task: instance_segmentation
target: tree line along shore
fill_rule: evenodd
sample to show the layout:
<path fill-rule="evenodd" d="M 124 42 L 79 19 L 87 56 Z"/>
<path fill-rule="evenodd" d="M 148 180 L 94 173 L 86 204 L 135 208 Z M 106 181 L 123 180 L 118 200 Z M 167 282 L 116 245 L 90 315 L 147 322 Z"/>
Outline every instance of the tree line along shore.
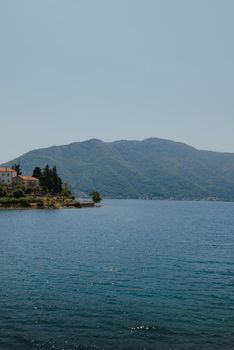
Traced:
<path fill-rule="evenodd" d="M 72 193 L 71 188 L 68 184 L 64 183 L 58 174 L 56 166 L 51 167 L 47 164 L 43 170 L 39 167 L 35 167 L 31 176 L 23 176 L 21 170 L 20 164 L 16 164 L 10 168 L 0 168 L 0 209 L 20 209 L 25 208 L 38 209 L 49 208 L 53 209 L 68 208 L 76 208 L 95 207 L 95 205 L 101 201 L 101 195 L 97 192 L 92 192 L 91 194 L 92 200 L 84 202 L 76 199 Z"/>

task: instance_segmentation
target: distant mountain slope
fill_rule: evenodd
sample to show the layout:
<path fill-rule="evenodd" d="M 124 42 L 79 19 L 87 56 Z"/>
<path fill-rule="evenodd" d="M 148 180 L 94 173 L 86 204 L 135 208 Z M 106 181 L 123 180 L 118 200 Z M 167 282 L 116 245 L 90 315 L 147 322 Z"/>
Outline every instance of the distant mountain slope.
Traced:
<path fill-rule="evenodd" d="M 88 141 L 73 143 L 69 145 L 57 146 L 31 151 L 5 164 L 9 166 L 19 161 L 25 174 L 31 174 L 34 167 L 39 166 L 44 167 L 45 164 L 56 165 L 64 181 L 70 183 L 75 191 L 88 193 L 93 190 L 97 190 L 107 197 L 132 197 L 190 199 L 194 200 L 212 198 L 220 200 L 234 200 L 234 154 L 203 151 L 197 150 L 185 144 L 154 138 L 141 141 L 119 141 L 108 143 L 93 139 Z"/>

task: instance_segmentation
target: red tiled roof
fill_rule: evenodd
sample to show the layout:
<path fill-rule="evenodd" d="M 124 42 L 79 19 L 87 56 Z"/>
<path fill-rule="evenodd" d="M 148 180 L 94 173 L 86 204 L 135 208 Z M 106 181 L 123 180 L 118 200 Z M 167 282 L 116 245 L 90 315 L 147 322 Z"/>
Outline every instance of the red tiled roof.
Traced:
<path fill-rule="evenodd" d="M 16 170 L 15 169 L 4 167 L 6 168 L 0 168 L 0 172 L 16 172 Z"/>
<path fill-rule="evenodd" d="M 21 176 L 17 176 L 24 181 L 40 181 L 36 178 L 31 176 L 23 176 L 19 175 Z"/>

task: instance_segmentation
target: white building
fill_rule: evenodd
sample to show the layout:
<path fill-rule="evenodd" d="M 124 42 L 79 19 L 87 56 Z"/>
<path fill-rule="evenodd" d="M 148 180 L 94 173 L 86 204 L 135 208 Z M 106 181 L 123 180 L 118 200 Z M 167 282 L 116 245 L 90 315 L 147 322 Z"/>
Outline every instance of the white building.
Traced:
<path fill-rule="evenodd" d="M 8 185 L 12 184 L 12 180 L 17 176 L 17 172 L 13 169 L 9 168 L 0 168 L 0 184 L 4 184 Z"/>

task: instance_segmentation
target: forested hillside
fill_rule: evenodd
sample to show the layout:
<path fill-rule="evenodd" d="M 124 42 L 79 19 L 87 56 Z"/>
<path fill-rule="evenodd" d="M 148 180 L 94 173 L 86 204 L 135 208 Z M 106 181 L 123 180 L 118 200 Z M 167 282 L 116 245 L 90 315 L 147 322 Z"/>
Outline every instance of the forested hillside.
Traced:
<path fill-rule="evenodd" d="M 5 164 L 10 165 L 20 162 L 23 172 L 30 175 L 35 166 L 43 167 L 47 163 L 51 166 L 56 165 L 59 172 L 64 181 L 70 183 L 76 193 L 88 193 L 94 190 L 100 191 L 104 197 L 125 198 L 155 198 L 166 199 L 166 198 L 199 200 L 203 199 L 234 200 L 234 154 L 204 151 L 200 151 L 185 144 L 154 138 L 141 141 L 119 141 L 108 143 L 93 139 L 88 141 L 73 143 L 69 145 L 57 146 L 31 151 Z"/>

